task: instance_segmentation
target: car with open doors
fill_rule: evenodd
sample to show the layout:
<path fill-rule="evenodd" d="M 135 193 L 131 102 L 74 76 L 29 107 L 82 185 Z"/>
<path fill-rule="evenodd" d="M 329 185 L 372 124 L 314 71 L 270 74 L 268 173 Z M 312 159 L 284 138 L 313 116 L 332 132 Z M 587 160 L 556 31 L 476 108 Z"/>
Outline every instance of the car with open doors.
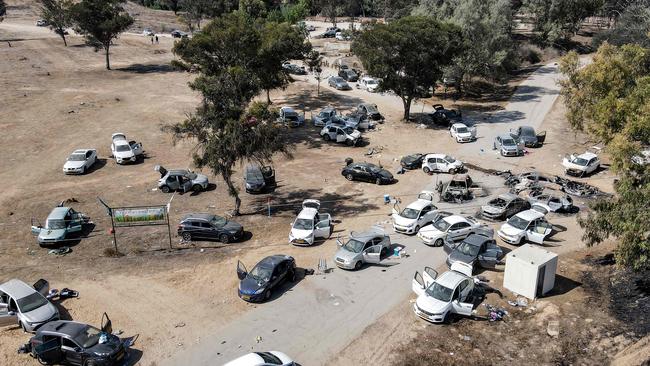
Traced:
<path fill-rule="evenodd" d="M 498 236 L 505 242 L 509 244 L 516 245 L 522 244 L 526 241 L 538 244 L 543 244 L 545 239 L 551 235 L 553 231 L 553 225 L 546 220 L 545 215 L 551 210 L 546 205 L 535 203 L 529 210 L 523 211 L 513 216 L 504 223 L 498 231 Z"/>
<path fill-rule="evenodd" d="M 37 236 L 37 240 L 40 246 L 56 245 L 65 242 L 72 235 L 78 235 L 83 229 L 85 224 L 89 222 L 89 217 L 69 207 L 62 206 L 63 202 L 50 212 L 46 219 L 44 227 L 38 220 L 32 219 L 31 233 Z"/>
<path fill-rule="evenodd" d="M 364 263 L 378 264 L 384 256 L 388 254 L 391 247 L 391 242 L 390 237 L 381 230 L 376 228 L 362 232 L 351 232 L 348 240 L 344 243 L 339 238 L 337 241 L 338 249 L 334 257 L 334 261 L 337 266 L 344 269 L 351 269 L 358 270 L 362 267 Z"/>
<path fill-rule="evenodd" d="M 154 170 L 159 172 L 161 177 L 158 181 L 158 188 L 164 193 L 168 193 L 172 191 L 177 191 L 186 192 L 191 191 L 196 192 L 200 192 L 207 189 L 209 185 L 208 177 L 202 174 L 200 174 L 184 169 L 168 170 L 159 165 L 155 165 Z"/>
<path fill-rule="evenodd" d="M 45 365 L 56 364 L 64 364 L 84 366 L 105 366 L 122 365 L 128 356 L 127 350 L 132 341 L 121 339 L 112 333 L 112 323 L 105 312 L 102 318 L 101 328 L 79 322 L 59 320 L 50 322 L 42 326 L 30 340 L 29 346 L 32 357 L 37 358 L 40 363 Z"/>
<path fill-rule="evenodd" d="M 242 262 L 238 260 L 237 269 L 237 275 L 240 281 L 238 288 L 238 296 L 245 301 L 252 302 L 262 302 L 270 299 L 272 293 L 287 281 L 295 282 L 297 278 L 296 275 L 296 265 L 293 257 L 286 255 L 273 255 L 264 258 L 254 266 L 250 272 L 246 268 Z"/>
<path fill-rule="evenodd" d="M 132 140 L 132 141 L 127 140 L 126 135 L 120 132 L 112 134 L 112 140 L 111 149 L 112 155 L 116 161 L 117 164 L 125 164 L 129 162 L 136 162 L 139 158 L 143 156 L 144 152 L 142 146 L 142 144 Z"/>
<path fill-rule="evenodd" d="M 245 183 L 245 189 L 247 193 L 261 193 L 273 190 L 277 187 L 274 167 L 268 166 L 264 166 L 257 164 L 248 164 L 245 169 L 244 179 Z"/>
<path fill-rule="evenodd" d="M 391 216 L 393 228 L 395 232 L 407 234 L 417 234 L 421 227 L 431 223 L 436 217 L 437 207 L 433 203 L 435 193 L 430 191 L 423 191 L 418 194 L 417 199 L 408 205 L 407 207 L 400 211 L 397 202 L 393 208 Z"/>
<path fill-rule="evenodd" d="M 445 154 L 439 154 L 427 154 L 422 162 L 422 168 L 424 172 L 428 174 L 432 172 L 455 174 L 464 170 L 464 166 L 463 162 Z"/>
<path fill-rule="evenodd" d="M 51 321 L 58 320 L 60 316 L 58 309 L 45 297 L 49 291 L 49 284 L 44 280 L 39 280 L 32 287 L 24 282 L 17 279 L 12 279 L 8 281 L 0 284 L 0 326 L 17 325 L 25 332 L 34 332 L 41 326 Z"/>
<path fill-rule="evenodd" d="M 471 270 L 465 263 L 454 263 L 451 269 L 439 276 L 437 272 L 429 267 L 425 267 L 422 273 L 416 272 L 412 281 L 412 290 L 418 296 L 413 306 L 413 309 L 416 315 L 429 322 L 436 323 L 449 322 L 451 318 L 454 314 L 466 316 L 471 316 L 473 312 L 475 300 L 475 282 L 471 275 Z"/>
<path fill-rule="evenodd" d="M 326 239 L 330 237 L 332 230 L 332 216 L 328 213 L 320 212 L 320 201 L 313 199 L 308 199 L 303 201 L 301 210 L 291 225 L 291 230 L 289 234 L 289 243 L 299 246 L 312 246 L 317 239 Z"/>
<path fill-rule="evenodd" d="M 453 242 L 461 240 L 474 233 L 485 233 L 488 235 L 493 234 L 493 230 L 487 225 L 481 223 L 472 217 L 459 215 L 446 215 L 439 218 L 431 224 L 423 227 L 418 231 L 418 236 L 426 245 L 439 247 L 444 245 L 447 240 Z"/>
<path fill-rule="evenodd" d="M 460 262 L 467 264 L 472 268 L 472 274 L 478 266 L 479 267 L 488 269 L 493 268 L 498 264 L 502 264 L 503 251 L 496 243 L 492 236 L 481 234 L 471 234 L 460 242 L 445 242 L 443 249 L 448 254 L 446 263 L 449 268 L 455 263 Z"/>

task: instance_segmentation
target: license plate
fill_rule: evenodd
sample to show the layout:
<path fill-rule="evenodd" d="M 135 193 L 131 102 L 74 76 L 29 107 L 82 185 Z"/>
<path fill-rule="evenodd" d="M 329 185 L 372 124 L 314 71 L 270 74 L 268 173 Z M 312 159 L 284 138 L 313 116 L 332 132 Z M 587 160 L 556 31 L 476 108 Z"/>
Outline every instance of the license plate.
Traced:
<path fill-rule="evenodd" d="M 250 300 L 250 296 L 248 295 L 242 295 L 242 299 L 245 300 Z"/>

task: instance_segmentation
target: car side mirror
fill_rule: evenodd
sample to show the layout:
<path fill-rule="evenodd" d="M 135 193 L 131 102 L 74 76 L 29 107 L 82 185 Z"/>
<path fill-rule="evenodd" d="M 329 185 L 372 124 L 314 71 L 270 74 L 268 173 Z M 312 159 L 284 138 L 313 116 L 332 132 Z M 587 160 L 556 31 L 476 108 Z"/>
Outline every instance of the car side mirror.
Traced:
<path fill-rule="evenodd" d="M 31 228 L 31 232 L 33 235 L 37 235 L 40 234 L 42 227 L 40 226 L 32 226 Z"/>
<path fill-rule="evenodd" d="M 15 316 L 16 314 L 16 312 L 14 311 L 9 311 L 7 314 L 10 316 Z"/>
<path fill-rule="evenodd" d="M 338 246 L 341 247 L 343 246 L 343 244 L 340 239 L 336 239 L 338 240 L 336 241 Z"/>

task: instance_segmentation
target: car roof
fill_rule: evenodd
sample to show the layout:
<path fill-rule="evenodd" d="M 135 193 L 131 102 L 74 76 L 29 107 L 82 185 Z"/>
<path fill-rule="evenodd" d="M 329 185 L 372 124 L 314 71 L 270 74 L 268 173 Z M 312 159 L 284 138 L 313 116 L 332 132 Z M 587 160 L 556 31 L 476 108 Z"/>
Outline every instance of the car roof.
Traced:
<path fill-rule="evenodd" d="M 282 108 L 281 106 L 281 110 L 284 110 L 286 112 L 294 112 L 294 109 L 291 107 L 287 106 L 283 106 Z"/>
<path fill-rule="evenodd" d="M 448 155 L 444 154 L 436 153 L 429 153 L 431 154 L 427 154 L 426 157 L 427 158 L 433 157 L 434 158 L 443 158 Z"/>
<path fill-rule="evenodd" d="M 88 152 L 88 151 L 95 150 L 93 149 L 77 149 L 73 151 L 72 154 L 84 154 Z"/>
<path fill-rule="evenodd" d="M 408 205 L 407 208 L 416 209 L 416 210 L 420 210 L 429 205 L 432 205 L 432 202 L 428 200 L 422 199 L 417 199 Z"/>
<path fill-rule="evenodd" d="M 47 332 L 50 333 L 55 333 L 63 335 L 74 336 L 78 334 L 90 325 L 73 321 L 61 320 L 56 321 L 51 321 L 43 325 L 38 329 L 37 333 Z"/>
<path fill-rule="evenodd" d="M 331 106 L 328 106 L 323 108 L 322 107 L 321 112 L 328 112 L 335 111 L 335 108 Z"/>
<path fill-rule="evenodd" d="M 444 273 L 434 281 L 443 286 L 448 288 L 453 289 L 462 281 L 471 277 L 469 277 L 459 272 L 450 270 Z"/>
<path fill-rule="evenodd" d="M 350 233 L 350 237 L 362 242 L 367 242 L 367 241 L 376 237 L 381 237 L 385 236 L 385 233 L 379 231 L 367 230 L 366 231 L 360 232 L 352 232 Z"/>
<path fill-rule="evenodd" d="M 284 261 L 291 258 L 290 256 L 277 254 L 278 255 L 274 255 L 268 256 L 264 258 L 258 262 L 258 266 L 260 264 L 269 265 L 274 267 L 283 261 Z"/>
<path fill-rule="evenodd" d="M 467 127 L 468 126 L 463 123 L 455 123 L 451 126 L 455 128 Z"/>
<path fill-rule="evenodd" d="M 468 220 L 464 217 L 460 215 L 452 215 L 450 216 L 444 217 L 443 220 L 444 220 L 450 224 L 455 224 L 459 222 L 468 222 Z"/>
<path fill-rule="evenodd" d="M 0 290 L 15 299 L 20 299 L 37 292 L 33 287 L 28 285 L 24 282 L 20 280 L 16 279 L 12 279 L 0 285 Z"/>
<path fill-rule="evenodd" d="M 534 133 L 534 128 L 531 126 L 520 126 L 521 130 L 526 131 L 533 131 Z"/>
<path fill-rule="evenodd" d="M 507 201 L 511 201 L 516 199 L 520 197 L 518 196 L 513 193 L 508 192 L 508 193 L 499 194 L 498 197 L 499 198 L 500 198 Z"/>
<path fill-rule="evenodd" d="M 474 246 L 481 246 L 484 242 L 494 240 L 483 235 L 477 234 L 471 234 L 463 240 L 463 242 Z"/>
<path fill-rule="evenodd" d="M 184 221 L 190 219 L 196 219 L 210 221 L 215 217 L 215 215 L 207 213 L 190 213 L 188 214 L 184 215 L 181 221 Z"/>
<path fill-rule="evenodd" d="M 544 216 L 545 215 L 538 211 L 531 209 L 529 209 L 516 214 L 516 216 L 518 216 L 523 219 L 527 221 L 532 221 L 539 218 L 544 217 Z"/>
<path fill-rule="evenodd" d="M 170 170 L 166 173 L 169 175 L 183 175 L 188 174 L 189 171 L 188 170 L 178 169 L 172 169 L 174 170 Z"/>
<path fill-rule="evenodd" d="M 349 164 L 352 166 L 362 166 L 371 167 L 375 167 L 379 168 L 380 167 L 375 164 L 366 162 L 360 162 L 356 163 Z"/>
<path fill-rule="evenodd" d="M 499 134 L 498 137 L 500 137 L 502 139 L 512 139 L 514 138 L 510 135 L 505 133 L 501 134 Z"/>
<path fill-rule="evenodd" d="M 298 215 L 297 218 L 304 219 L 314 219 L 318 212 L 319 211 L 314 208 L 308 207 L 307 208 L 303 208 Z"/>
<path fill-rule="evenodd" d="M 586 152 L 584 153 L 577 156 L 577 157 L 586 159 L 588 160 L 596 157 L 599 156 L 591 152 Z"/>
<path fill-rule="evenodd" d="M 47 218 L 48 219 L 63 219 L 67 213 L 70 209 L 69 207 L 55 207 L 50 213 Z"/>

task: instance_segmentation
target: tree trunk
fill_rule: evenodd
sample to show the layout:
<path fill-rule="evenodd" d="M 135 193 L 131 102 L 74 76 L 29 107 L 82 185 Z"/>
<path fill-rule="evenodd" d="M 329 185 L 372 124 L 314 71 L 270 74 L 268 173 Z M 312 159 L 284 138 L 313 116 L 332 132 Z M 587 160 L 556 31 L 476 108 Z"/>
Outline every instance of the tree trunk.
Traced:
<path fill-rule="evenodd" d="M 412 98 L 410 97 L 406 97 L 408 98 L 402 98 L 404 109 L 403 121 L 408 121 L 410 117 L 410 109 L 412 101 Z"/>
<path fill-rule="evenodd" d="M 65 48 L 66 46 L 67 48 L 67 41 L 65 35 L 64 36 L 63 31 L 61 35 L 61 36 L 63 40 Z"/>
<path fill-rule="evenodd" d="M 234 185 L 232 181 L 232 177 L 230 173 L 222 172 L 222 177 L 224 180 L 228 188 L 229 195 L 235 198 L 235 207 L 232 213 L 234 217 L 235 216 L 239 216 L 240 214 L 241 199 L 239 197 L 239 193 L 237 189 Z"/>
<path fill-rule="evenodd" d="M 267 104 L 271 105 L 272 103 L 271 99 L 270 98 L 270 89 L 266 89 L 267 103 Z"/>
<path fill-rule="evenodd" d="M 105 50 L 106 68 L 107 70 L 111 70 L 110 63 L 109 55 L 110 43 L 104 45 Z"/>

